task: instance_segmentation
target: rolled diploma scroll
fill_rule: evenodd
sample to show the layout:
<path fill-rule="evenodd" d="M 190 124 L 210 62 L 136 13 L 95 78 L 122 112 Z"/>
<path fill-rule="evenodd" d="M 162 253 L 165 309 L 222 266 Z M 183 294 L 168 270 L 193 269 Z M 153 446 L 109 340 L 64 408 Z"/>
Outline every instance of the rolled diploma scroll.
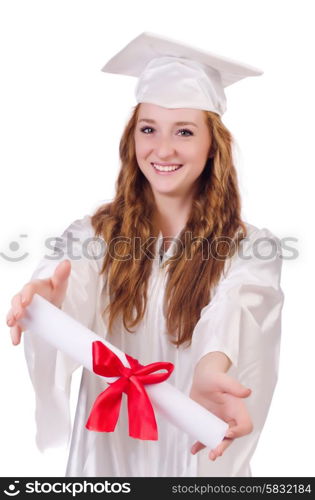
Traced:
<path fill-rule="evenodd" d="M 93 341 L 100 341 L 115 354 L 126 367 L 130 367 L 125 355 L 122 351 L 84 326 L 37 294 L 35 294 L 31 303 L 27 308 L 24 316 L 20 321 L 24 328 L 39 336 L 57 349 L 63 352 L 93 373 L 92 346 Z M 228 424 L 182 393 L 172 385 L 164 381 L 158 384 L 146 384 L 145 388 L 155 409 L 176 426 L 211 449 L 215 448 L 223 439 L 228 428 Z M 118 377 L 101 377 L 108 383 L 115 382 Z"/>

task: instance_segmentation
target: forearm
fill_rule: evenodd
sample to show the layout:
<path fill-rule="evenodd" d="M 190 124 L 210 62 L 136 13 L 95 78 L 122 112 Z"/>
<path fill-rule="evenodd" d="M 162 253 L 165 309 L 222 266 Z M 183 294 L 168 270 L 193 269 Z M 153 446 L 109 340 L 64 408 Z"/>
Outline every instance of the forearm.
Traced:
<path fill-rule="evenodd" d="M 222 352 L 215 351 L 207 354 L 202 357 L 197 364 L 195 370 L 195 374 L 197 370 L 207 370 L 223 372 L 227 372 L 231 366 L 231 362 L 228 356 Z"/>

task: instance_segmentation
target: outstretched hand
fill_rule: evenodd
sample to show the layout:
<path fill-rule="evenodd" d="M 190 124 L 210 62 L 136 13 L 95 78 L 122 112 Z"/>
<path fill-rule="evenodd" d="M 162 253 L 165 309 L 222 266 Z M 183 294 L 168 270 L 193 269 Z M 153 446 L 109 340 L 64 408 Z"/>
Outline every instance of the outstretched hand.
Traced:
<path fill-rule="evenodd" d="M 34 294 L 37 293 L 59 308 L 62 304 L 66 294 L 68 284 L 68 280 L 71 272 L 71 262 L 68 260 L 64 260 L 57 265 L 51 277 L 46 279 L 36 279 L 31 281 L 24 286 L 21 291 L 12 298 L 11 307 L 7 315 L 7 324 L 10 328 L 10 332 L 13 345 L 17 345 L 20 343 L 23 327 L 19 321 L 24 315 L 27 307 L 32 301 Z"/>
<path fill-rule="evenodd" d="M 223 453 L 235 438 L 243 436 L 250 433 L 253 429 L 252 423 L 244 401 L 251 393 L 251 390 L 245 387 L 235 379 L 223 372 L 212 372 L 207 381 L 200 379 L 193 384 L 190 397 L 229 424 L 229 427 L 223 441 L 214 449 L 209 452 L 209 459 L 214 460 Z M 191 448 L 191 453 L 195 454 L 206 446 L 197 441 Z"/>

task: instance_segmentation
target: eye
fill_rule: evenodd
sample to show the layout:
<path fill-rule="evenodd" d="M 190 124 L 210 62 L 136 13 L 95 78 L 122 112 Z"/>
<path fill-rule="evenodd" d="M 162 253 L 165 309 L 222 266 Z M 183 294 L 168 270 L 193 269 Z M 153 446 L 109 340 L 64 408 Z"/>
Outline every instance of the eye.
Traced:
<path fill-rule="evenodd" d="M 139 130 L 143 133 L 146 134 L 150 134 L 155 130 L 151 127 L 146 126 L 144 127 L 143 127 Z"/>
<path fill-rule="evenodd" d="M 181 136 L 188 137 L 193 135 L 193 132 L 188 129 L 180 129 L 178 132 L 179 135 Z"/>

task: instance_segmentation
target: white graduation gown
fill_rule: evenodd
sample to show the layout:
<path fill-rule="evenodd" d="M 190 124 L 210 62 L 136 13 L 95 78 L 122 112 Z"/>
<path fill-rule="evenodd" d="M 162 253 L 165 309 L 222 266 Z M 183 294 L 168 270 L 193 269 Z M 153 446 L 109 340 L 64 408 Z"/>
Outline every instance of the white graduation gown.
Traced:
<path fill-rule="evenodd" d="M 167 335 L 163 310 L 163 297 L 167 275 L 157 251 L 149 281 L 147 310 L 144 318 L 133 334 L 127 333 L 119 323 L 108 340 L 143 364 L 159 361 L 173 362 L 176 368 L 168 381 L 188 395 L 190 390 L 194 368 L 200 358 L 211 351 L 221 351 L 229 357 L 232 363 L 229 374 L 251 389 L 253 394 L 245 401 L 255 427 L 251 434 L 235 440 L 222 456 L 213 462 L 208 459 L 208 449 L 193 456 L 189 451 L 194 440 L 157 414 L 159 441 L 143 441 L 129 437 L 125 398 L 122 406 L 118 424 L 114 433 L 100 433 L 87 430 L 85 425 L 94 400 L 107 387 L 102 379 L 83 368 L 67 468 L 66 476 L 126 476 L 194 476 L 221 477 L 250 476 L 250 462 L 266 419 L 277 378 L 283 296 L 280 286 L 281 259 L 275 245 L 278 241 L 270 231 L 247 224 L 248 236 L 241 244 L 242 256 L 238 253 L 233 256 L 215 291 L 212 301 L 204 307 L 193 334 L 191 346 L 177 348 L 171 344 Z M 58 244 L 55 260 L 43 259 L 31 278 L 47 278 L 61 259 L 71 258 L 72 269 L 63 310 L 102 337 L 107 335 L 106 319 L 102 314 L 108 299 L 103 275 L 99 276 L 105 248 L 95 239 L 89 215 L 69 225 Z M 57 351 L 31 332 L 25 332 L 24 339 L 26 360 L 36 396 L 37 445 L 41 450 L 68 442 L 71 432 L 69 401 L 71 375 L 78 365 L 61 352 Z M 173 243 L 164 255 L 164 260 L 171 256 L 174 249 Z M 69 233 L 78 240 L 70 245 L 67 237 Z M 155 248 L 160 249 L 162 238 L 161 232 Z"/>

